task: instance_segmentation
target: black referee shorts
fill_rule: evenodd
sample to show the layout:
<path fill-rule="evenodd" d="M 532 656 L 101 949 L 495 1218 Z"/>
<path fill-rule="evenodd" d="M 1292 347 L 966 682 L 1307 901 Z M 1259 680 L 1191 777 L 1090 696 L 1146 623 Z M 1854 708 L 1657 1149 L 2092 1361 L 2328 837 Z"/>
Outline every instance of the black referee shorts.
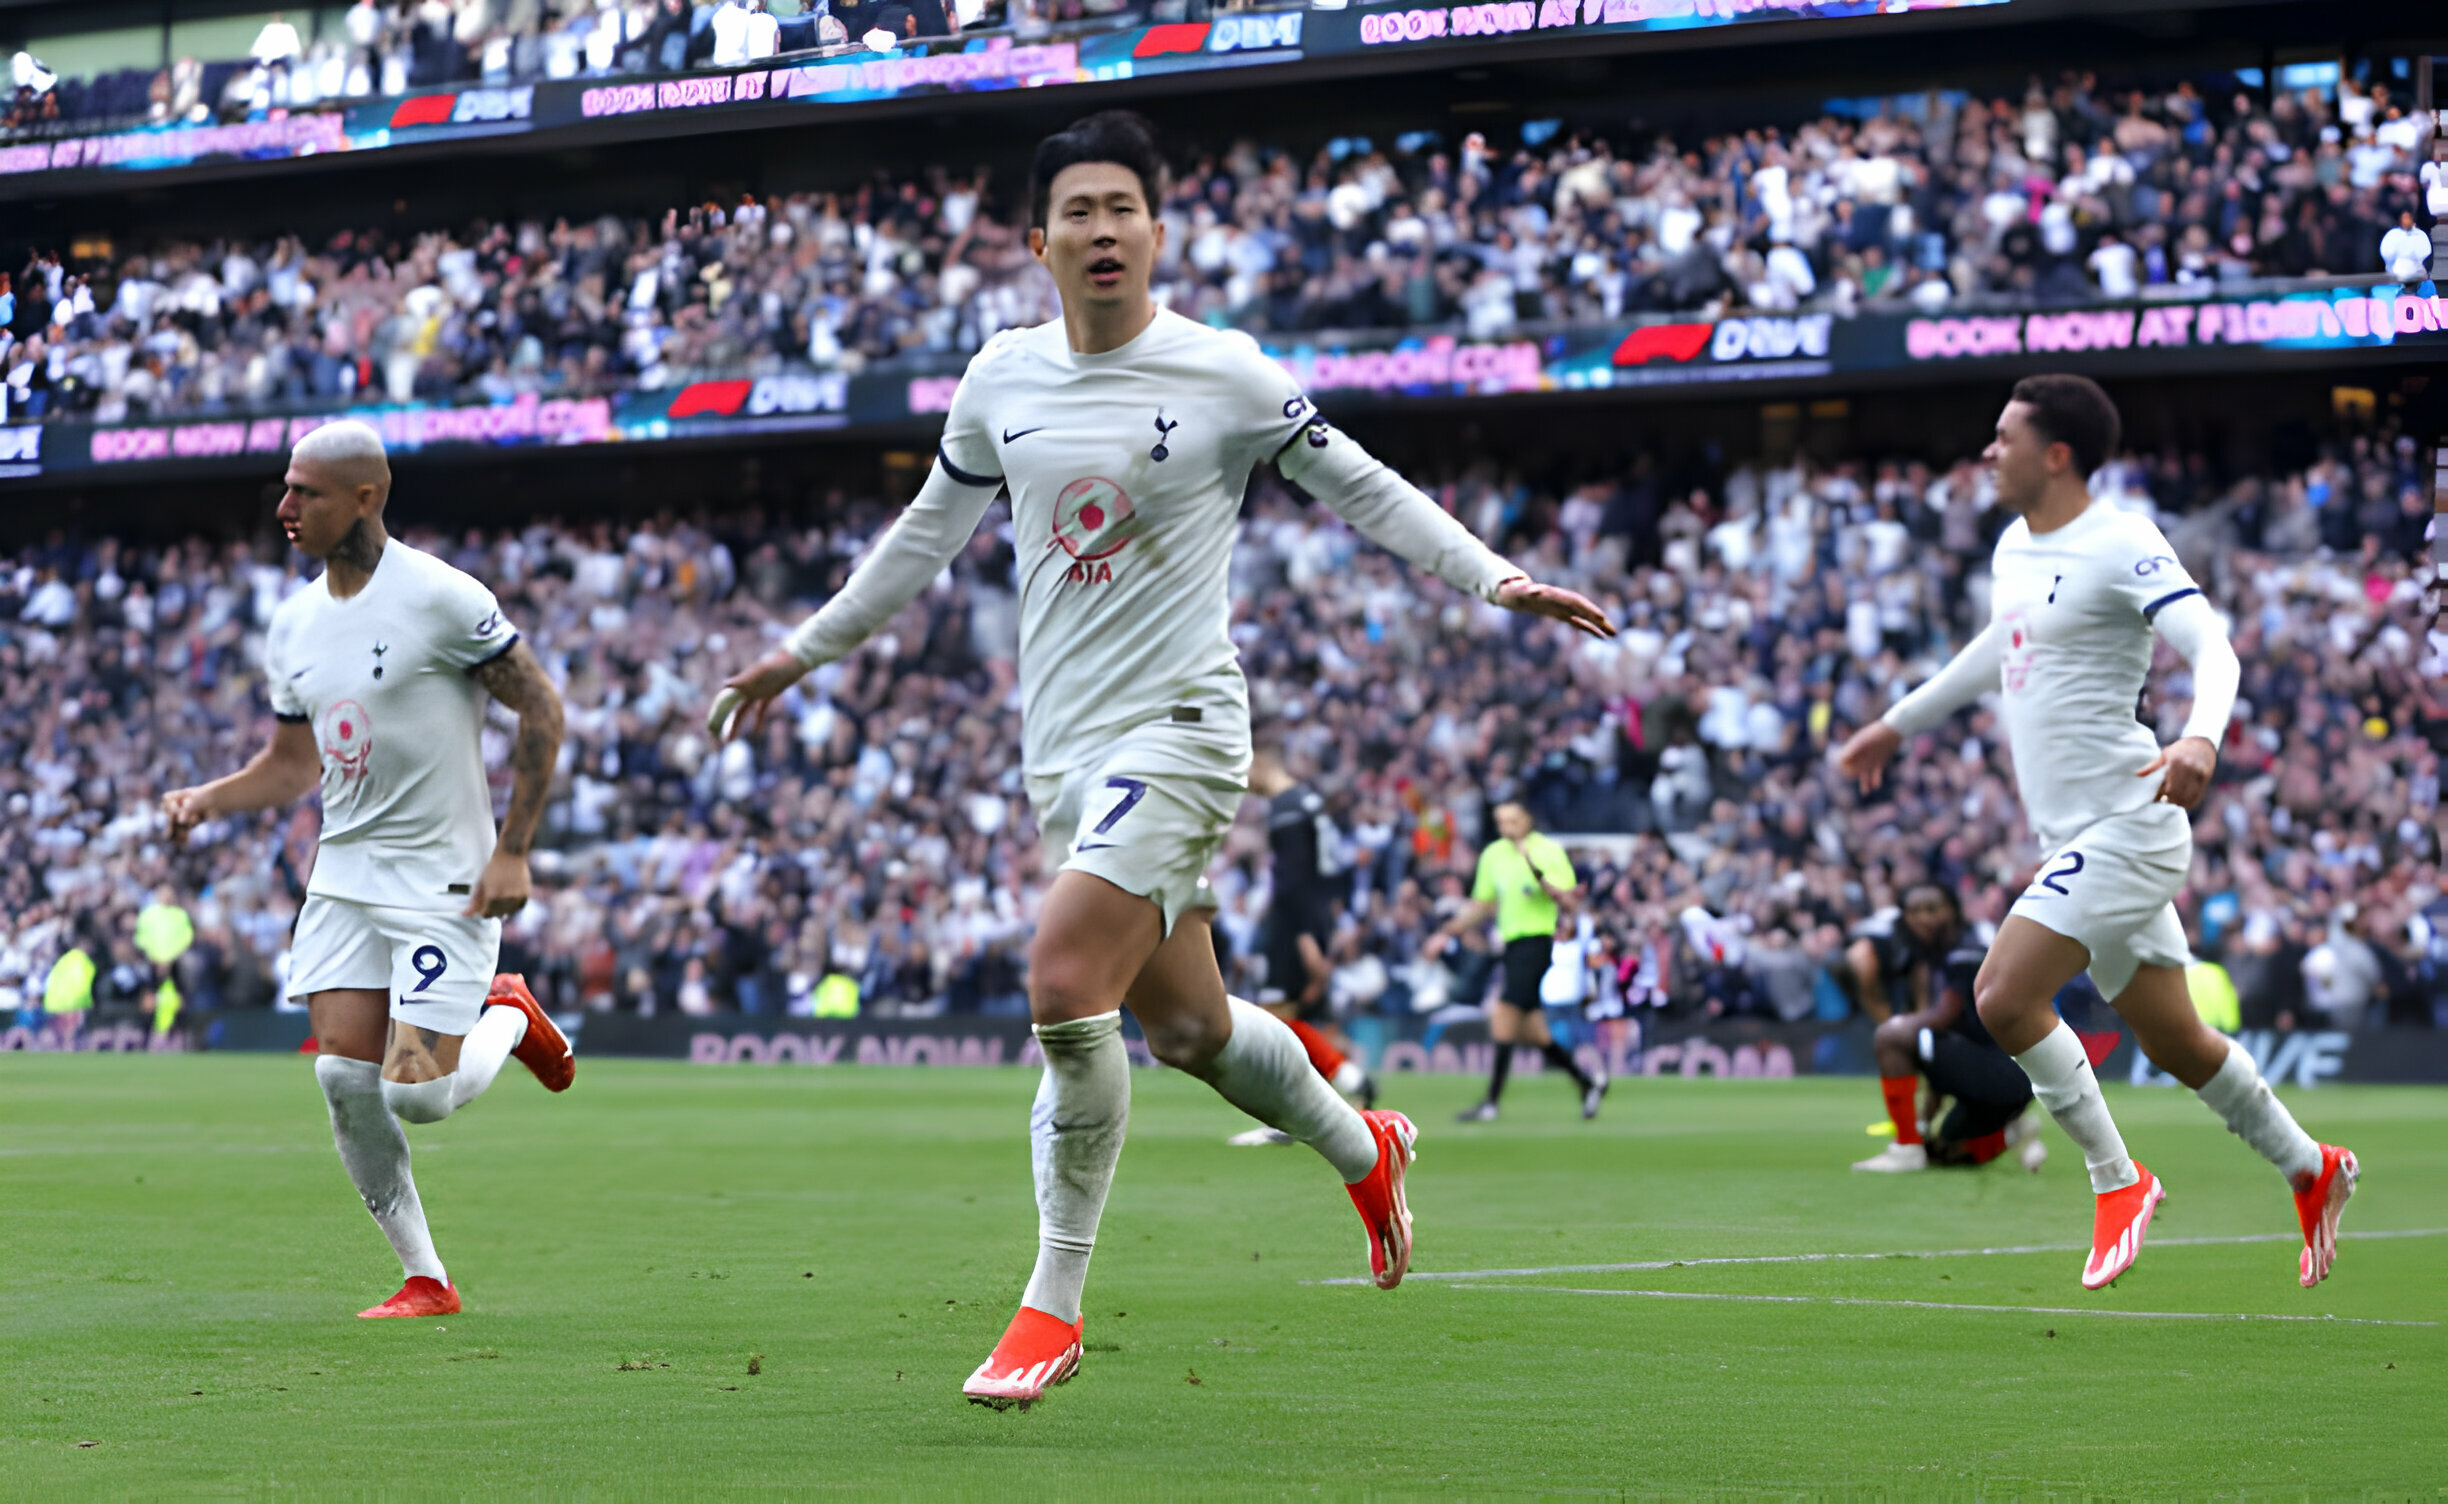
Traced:
<path fill-rule="evenodd" d="M 2034 1097 L 2031 1083 L 2020 1066 L 2003 1051 L 1950 1032 L 1924 1031 L 1918 1064 L 1922 1074 L 1941 1091 L 1955 1099 L 1955 1105 L 1932 1136 L 1947 1143 L 1959 1143 L 2000 1130 L 2019 1117 Z"/>
<path fill-rule="evenodd" d="M 1505 943 L 1502 954 L 1503 979 L 1500 1000 L 1517 1008 L 1534 1012 L 1541 1007 L 1541 984 L 1553 961 L 1554 937 L 1550 934 L 1516 938 Z"/>

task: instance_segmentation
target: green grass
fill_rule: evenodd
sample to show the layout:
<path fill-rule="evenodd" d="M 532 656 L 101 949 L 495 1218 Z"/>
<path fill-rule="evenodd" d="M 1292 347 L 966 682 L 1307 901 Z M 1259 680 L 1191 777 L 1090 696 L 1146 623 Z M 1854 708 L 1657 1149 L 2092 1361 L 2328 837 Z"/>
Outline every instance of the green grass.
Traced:
<path fill-rule="evenodd" d="M 413 1136 L 425 1204 L 469 1310 L 441 1321 L 359 1323 L 351 1315 L 396 1288 L 397 1266 L 342 1176 L 306 1062 L 286 1057 L 0 1057 L 0 1495 L 44 1499 L 91 1496 L 729 1496 L 869 1492 L 933 1498 L 1577 1494 L 2442 1497 L 2448 1476 L 2448 1341 L 2439 1327 L 2152 1320 L 1890 1306 L 1682 1301 L 1416 1281 L 1394 1293 L 1311 1282 L 1364 1271 L 1358 1227 L 1328 1171 L 1304 1151 L 1226 1149 L 1239 1120 L 1192 1081 L 1145 1072 L 1091 1284 L 1083 1375 L 1027 1415 L 969 1407 L 957 1390 L 1009 1317 L 1034 1247 L 1024 1117 L 1033 1079 L 1019 1070 L 811 1070 L 588 1061 L 572 1095 L 550 1099 L 514 1068 L 480 1105 Z M 1878 1102 L 1868 1081 L 1625 1081 L 1596 1125 L 1581 1125 L 1554 1079 L 1517 1079 L 1501 1125 L 1453 1126 L 1473 1082 L 1404 1077 L 1392 1094 L 1426 1129 L 1412 1184 L 1422 1270 L 2077 1242 L 2088 1235 L 2087 1189 L 2061 1138 L 2048 1170 L 1850 1176 Z M 2299 1291 L 2289 1242 L 2153 1247 L 2116 1290 L 2086 1296 L 2073 1252 L 1519 1276 L 1484 1284 L 2439 1321 L 2448 1238 L 2349 1241 L 2329 1286 Z M 2155 1239 L 2288 1232 L 2284 1189 L 2186 1093 L 2111 1089 L 2131 1142 L 2172 1187 Z M 2448 1228 L 2448 1090 L 2331 1088 L 2291 1097 L 2313 1131 L 2356 1147 L 2367 1169 L 2348 1230 Z"/>

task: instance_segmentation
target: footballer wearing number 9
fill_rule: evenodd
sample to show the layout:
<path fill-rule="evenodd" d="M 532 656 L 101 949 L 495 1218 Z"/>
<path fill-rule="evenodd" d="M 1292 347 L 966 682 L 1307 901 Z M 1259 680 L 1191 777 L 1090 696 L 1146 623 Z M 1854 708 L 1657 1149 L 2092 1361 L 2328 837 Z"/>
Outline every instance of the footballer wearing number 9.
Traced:
<path fill-rule="evenodd" d="M 516 976 L 495 976 L 501 921 L 529 899 L 528 849 L 546 800 L 562 732 L 559 694 L 485 585 L 438 559 L 387 536 L 382 521 L 391 481 L 382 439 L 366 424 L 344 420 L 315 429 L 294 447 L 277 516 L 294 547 L 325 564 L 324 574 L 277 606 L 266 638 L 264 675 L 276 724 L 270 743 L 238 773 L 165 795 L 162 809 L 174 844 L 203 822 L 322 795 L 321 839 L 291 946 L 290 995 L 305 998 L 318 1050 L 315 1067 L 345 1169 L 403 1265 L 404 1287 L 361 1317 L 416 1317 L 458 1312 L 460 1297 L 435 1251 L 413 1177 L 402 1122 L 437 1122 L 484 1091 L 512 1053 L 552 1091 L 566 1090 L 575 1072 L 571 1047 Z M 479 739 L 488 694 L 517 715 L 511 800 L 497 835 Z"/>

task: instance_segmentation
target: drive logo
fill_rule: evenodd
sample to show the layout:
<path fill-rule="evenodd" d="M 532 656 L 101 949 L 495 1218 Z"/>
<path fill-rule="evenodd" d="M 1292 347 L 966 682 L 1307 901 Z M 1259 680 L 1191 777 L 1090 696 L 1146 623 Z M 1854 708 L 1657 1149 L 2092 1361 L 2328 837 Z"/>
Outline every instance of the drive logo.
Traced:
<path fill-rule="evenodd" d="M 1827 357 L 1833 315 L 1820 314 L 1797 317 L 1749 317 L 1724 320 L 1717 324 L 1709 346 L 1712 359 L 1719 361 L 1789 358 L 1798 355 L 1819 358 Z"/>
<path fill-rule="evenodd" d="M 1177 54 L 1219 53 L 1301 46 L 1303 13 L 1295 11 L 1274 14 L 1230 16 L 1211 22 L 1157 24 L 1149 27 L 1134 46 L 1132 57 L 1142 60 Z"/>
<path fill-rule="evenodd" d="M 727 417 L 840 412 L 847 406 L 847 377 L 837 373 L 814 375 L 792 375 L 749 380 L 743 379 L 695 382 L 683 388 L 669 405 L 666 416 L 674 420 L 703 416 Z"/>
<path fill-rule="evenodd" d="M 847 376 L 837 373 L 811 375 L 791 375 L 763 378 L 755 381 L 745 406 L 751 416 L 839 412 L 846 409 Z"/>
<path fill-rule="evenodd" d="M 533 86 L 523 86 L 421 95 L 405 99 L 396 107 L 389 123 L 392 129 L 442 125 L 483 123 L 532 117 Z"/>
<path fill-rule="evenodd" d="M 1618 344 L 1611 357 L 1611 364 L 1620 367 L 1638 366 L 1658 358 L 1684 364 L 1696 358 L 1709 344 L 1714 325 L 1705 322 L 1644 325 L 1634 329 Z"/>
<path fill-rule="evenodd" d="M 38 425 L 12 428 L 0 428 L 0 463 L 39 463 L 42 428 Z"/>
<path fill-rule="evenodd" d="M 532 110 L 533 86 L 523 86 L 512 88 L 493 88 L 465 91 L 459 94 L 450 118 L 452 124 L 478 123 L 530 118 Z"/>
<path fill-rule="evenodd" d="M 1299 10 L 1269 14 L 1249 14 L 1237 17 L 1227 16 L 1215 21 L 1205 44 L 1205 51 L 1215 53 L 1301 46 L 1303 14 Z"/>

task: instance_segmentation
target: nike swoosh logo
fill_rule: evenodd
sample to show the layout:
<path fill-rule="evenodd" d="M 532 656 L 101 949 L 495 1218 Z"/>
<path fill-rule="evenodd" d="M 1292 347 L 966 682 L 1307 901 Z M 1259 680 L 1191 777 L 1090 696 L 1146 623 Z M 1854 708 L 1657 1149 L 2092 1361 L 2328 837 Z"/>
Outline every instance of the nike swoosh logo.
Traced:
<path fill-rule="evenodd" d="M 292 680 L 301 677 L 310 670 L 302 669 L 292 673 L 288 677 Z"/>
<path fill-rule="evenodd" d="M 1044 425 L 1015 431 L 1007 428 L 1003 431 L 1002 440 L 1007 446 L 1018 439 L 1044 430 Z"/>
<path fill-rule="evenodd" d="M 1102 849 L 1112 849 L 1119 843 L 1101 843 L 1086 843 L 1075 845 L 1074 852 L 1083 852 Z"/>

